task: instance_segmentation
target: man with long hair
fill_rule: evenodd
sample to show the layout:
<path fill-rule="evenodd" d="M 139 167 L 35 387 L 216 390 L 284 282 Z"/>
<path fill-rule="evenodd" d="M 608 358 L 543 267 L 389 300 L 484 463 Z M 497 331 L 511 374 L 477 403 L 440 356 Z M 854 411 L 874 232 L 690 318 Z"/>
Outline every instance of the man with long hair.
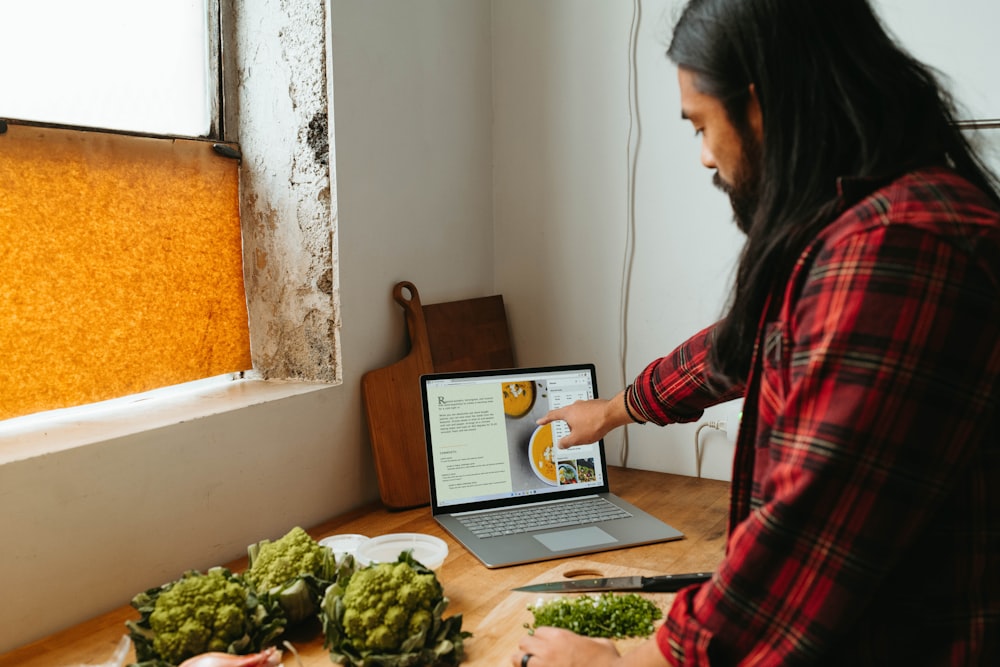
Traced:
<path fill-rule="evenodd" d="M 721 320 L 649 366 L 613 400 L 586 401 L 552 412 L 540 421 L 565 420 L 572 430 L 559 446 L 588 443 L 627 423 L 667 424 L 697 420 L 708 406 L 743 396 L 744 406 L 734 461 L 729 529 L 724 559 L 709 582 L 680 591 L 655 638 L 622 657 L 608 643 L 545 627 L 522 639 L 511 664 L 534 667 L 565 665 L 1000 665 L 1000 187 L 957 127 L 952 102 L 929 71 L 890 39 L 866 0 L 690 0 L 678 20 L 667 55 L 678 67 L 682 114 L 702 137 L 702 162 L 731 200 L 738 225 L 746 237 L 727 311 Z"/>

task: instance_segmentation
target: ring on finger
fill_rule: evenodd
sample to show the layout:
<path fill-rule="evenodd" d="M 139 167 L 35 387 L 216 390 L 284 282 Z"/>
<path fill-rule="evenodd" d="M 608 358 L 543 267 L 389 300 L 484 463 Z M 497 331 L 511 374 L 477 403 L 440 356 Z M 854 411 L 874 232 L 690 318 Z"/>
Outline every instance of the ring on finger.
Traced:
<path fill-rule="evenodd" d="M 521 662 L 521 667 L 528 667 L 529 660 L 533 657 L 533 654 L 529 653 L 525 653 L 522 657 Z"/>

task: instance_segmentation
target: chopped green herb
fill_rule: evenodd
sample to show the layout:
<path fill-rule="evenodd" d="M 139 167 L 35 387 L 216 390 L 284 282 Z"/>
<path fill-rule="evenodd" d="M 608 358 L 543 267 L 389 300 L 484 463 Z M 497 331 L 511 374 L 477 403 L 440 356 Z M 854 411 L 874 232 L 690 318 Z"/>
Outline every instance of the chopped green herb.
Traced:
<path fill-rule="evenodd" d="M 653 602 L 634 593 L 623 594 L 603 593 L 598 596 L 585 596 L 574 598 L 561 598 L 526 607 L 534 616 L 534 624 L 524 624 L 531 633 L 535 628 L 545 626 L 563 628 L 584 636 L 610 638 L 645 637 L 653 633 L 655 621 L 662 618 L 662 612 Z"/>

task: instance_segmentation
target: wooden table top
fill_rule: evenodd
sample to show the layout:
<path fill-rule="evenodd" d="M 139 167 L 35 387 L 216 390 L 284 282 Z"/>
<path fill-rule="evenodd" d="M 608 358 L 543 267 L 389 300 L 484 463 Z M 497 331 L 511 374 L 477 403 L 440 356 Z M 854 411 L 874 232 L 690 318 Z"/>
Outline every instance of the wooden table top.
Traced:
<path fill-rule="evenodd" d="M 609 468 L 611 490 L 686 534 L 683 540 L 592 554 L 582 557 L 589 563 L 603 563 L 619 569 L 623 566 L 660 573 L 676 573 L 713 570 L 723 556 L 730 483 L 633 469 Z M 475 632 L 485 617 L 509 597 L 511 588 L 529 582 L 574 559 L 540 562 L 488 570 L 435 522 L 428 507 L 392 512 L 376 503 L 331 519 L 308 531 L 317 539 L 337 533 L 355 533 L 370 536 L 400 532 L 417 532 L 440 536 L 449 546 L 449 555 L 437 573 L 450 603 L 445 615 L 463 614 L 463 629 L 475 634 L 467 643 L 467 664 L 496 664 L 496 657 L 515 651 L 516 641 L 508 647 L 476 647 Z M 101 664 L 109 659 L 126 629 L 125 620 L 138 619 L 138 613 L 126 603 L 123 607 L 0 656 L 0 667 L 60 667 Z M 292 640 L 302 666 L 328 667 L 332 664 L 318 632 Z M 236 572 L 246 567 L 246 558 L 226 565 Z M 286 651 L 283 664 L 291 666 L 300 664 L 292 654 Z"/>

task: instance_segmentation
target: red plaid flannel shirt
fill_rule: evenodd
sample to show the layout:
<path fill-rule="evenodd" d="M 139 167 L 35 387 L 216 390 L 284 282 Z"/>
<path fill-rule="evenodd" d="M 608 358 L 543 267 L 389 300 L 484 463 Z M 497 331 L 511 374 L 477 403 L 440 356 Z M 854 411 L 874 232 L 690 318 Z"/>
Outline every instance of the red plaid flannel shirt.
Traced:
<path fill-rule="evenodd" d="M 660 425 L 699 419 L 705 407 L 742 395 L 746 401 L 734 461 L 730 524 L 725 558 L 711 581 L 679 593 L 656 640 L 671 664 L 817 665 L 1000 665 L 1000 214 L 979 191 L 946 169 L 929 169 L 904 176 L 856 200 L 803 254 L 760 331 L 748 384 L 720 393 L 709 390 L 704 359 L 713 334 L 711 326 L 641 373 L 626 395 L 634 412 Z"/>

